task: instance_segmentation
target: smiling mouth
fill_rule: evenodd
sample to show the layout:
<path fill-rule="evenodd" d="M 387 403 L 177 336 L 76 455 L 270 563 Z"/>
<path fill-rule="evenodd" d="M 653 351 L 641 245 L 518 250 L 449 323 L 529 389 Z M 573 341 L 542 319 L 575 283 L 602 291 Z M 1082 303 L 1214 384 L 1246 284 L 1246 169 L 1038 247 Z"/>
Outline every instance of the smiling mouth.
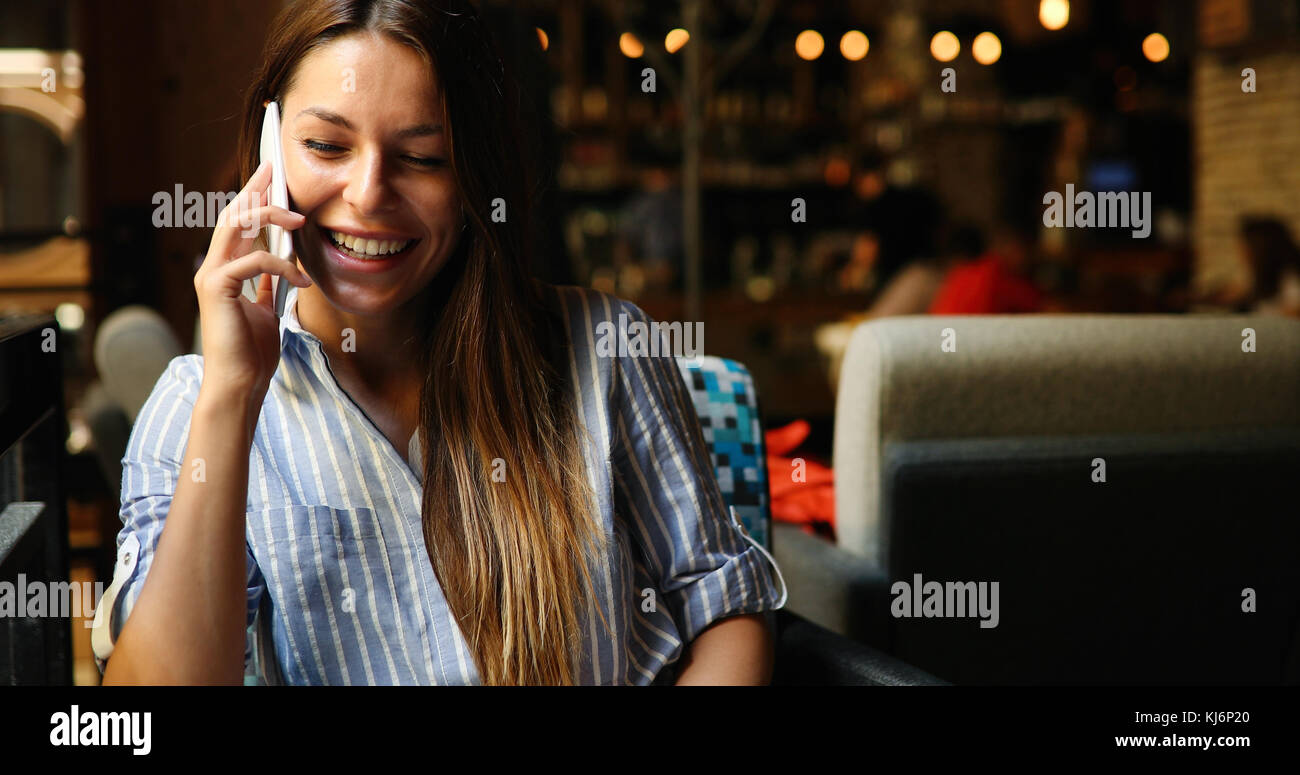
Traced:
<path fill-rule="evenodd" d="M 332 244 L 345 255 L 362 260 L 385 260 L 399 255 L 409 251 L 420 240 L 378 240 L 362 238 L 331 230 L 326 230 L 326 235 Z"/>

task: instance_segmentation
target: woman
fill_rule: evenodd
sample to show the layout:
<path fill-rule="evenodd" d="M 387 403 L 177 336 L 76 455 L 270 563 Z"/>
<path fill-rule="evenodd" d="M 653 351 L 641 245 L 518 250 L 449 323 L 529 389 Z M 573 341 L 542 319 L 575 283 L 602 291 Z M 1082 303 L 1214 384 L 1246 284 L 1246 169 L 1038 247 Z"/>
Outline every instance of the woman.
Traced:
<path fill-rule="evenodd" d="M 196 279 L 205 355 L 175 359 L 139 416 L 126 454 L 118 574 L 120 633 L 105 668 L 104 683 L 241 683 L 247 658 L 245 632 L 258 610 L 270 618 L 275 666 L 287 683 L 766 683 L 771 670 L 771 639 L 762 613 L 777 605 L 769 567 L 725 510 L 690 402 L 672 357 L 600 357 L 593 341 L 603 320 L 647 320 L 636 306 L 592 291 L 544 286 L 529 277 L 528 194 L 515 88 L 471 6 L 413 0 L 324 0 L 295 3 L 278 18 L 243 116 L 241 156 L 248 183 L 234 204 L 294 233 L 296 264 L 255 249 L 238 224 L 218 227 Z M 292 212 L 265 205 L 270 170 L 254 164 L 264 105 L 279 101 Z M 269 274 L 294 284 L 282 320 L 272 313 Z M 240 295 L 243 282 L 262 275 L 256 304 Z"/>

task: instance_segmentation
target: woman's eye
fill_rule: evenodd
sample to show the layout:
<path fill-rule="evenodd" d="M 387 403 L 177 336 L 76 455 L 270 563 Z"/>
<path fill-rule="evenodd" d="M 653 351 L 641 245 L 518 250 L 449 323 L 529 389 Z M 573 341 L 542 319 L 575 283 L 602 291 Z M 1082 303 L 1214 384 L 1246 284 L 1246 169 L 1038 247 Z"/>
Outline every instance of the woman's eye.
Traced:
<path fill-rule="evenodd" d="M 304 140 L 302 144 L 309 149 L 321 153 L 335 153 L 343 150 L 341 147 L 324 143 L 310 139 Z"/>
<path fill-rule="evenodd" d="M 334 155 L 347 150 L 342 147 L 310 139 L 300 141 L 304 147 L 316 153 Z M 433 168 L 445 165 L 447 160 L 441 158 L 425 157 L 406 155 L 401 158 L 414 165 L 423 168 Z"/>
<path fill-rule="evenodd" d="M 446 159 L 434 158 L 430 158 L 411 156 L 409 155 L 404 157 L 408 161 L 419 166 L 431 168 L 443 165 Z"/>

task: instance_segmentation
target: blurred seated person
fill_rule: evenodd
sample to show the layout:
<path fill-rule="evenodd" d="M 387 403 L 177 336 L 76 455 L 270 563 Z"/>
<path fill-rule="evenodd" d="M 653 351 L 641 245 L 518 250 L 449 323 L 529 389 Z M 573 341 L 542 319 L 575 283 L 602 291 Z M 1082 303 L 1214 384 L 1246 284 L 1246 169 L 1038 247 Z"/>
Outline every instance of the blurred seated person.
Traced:
<path fill-rule="evenodd" d="M 852 314 L 843 319 L 819 325 L 814 333 L 814 344 L 825 359 L 827 374 L 833 393 L 838 389 L 839 375 L 843 356 L 853 332 L 859 324 L 871 319 L 901 315 L 926 314 L 945 280 L 949 266 L 958 263 L 972 263 L 984 253 L 985 241 L 980 229 L 970 225 L 962 225 L 950 230 L 944 239 L 945 247 L 940 257 L 919 257 L 896 273 L 865 312 Z"/>
<path fill-rule="evenodd" d="M 1241 314 L 1282 315 L 1300 317 L 1300 253 L 1284 223 L 1273 217 L 1244 216 L 1239 219 L 1236 257 L 1243 271 L 1231 280 L 1216 287 L 1194 293 L 1190 306 L 1197 311 L 1221 311 L 1225 309 Z"/>
<path fill-rule="evenodd" d="M 837 287 L 843 291 L 867 291 L 873 287 L 872 273 L 879 255 L 879 240 L 873 232 L 863 232 L 854 237 L 847 261 L 836 273 Z"/>
<path fill-rule="evenodd" d="M 853 223 L 864 231 L 855 239 L 848 264 L 840 273 L 840 284 L 843 289 L 885 288 L 898 271 L 917 258 L 930 257 L 935 254 L 934 235 L 939 228 L 942 212 L 938 199 L 927 190 L 917 187 L 902 187 L 889 182 L 886 175 L 888 164 L 884 156 L 872 153 L 859 158 L 853 177 L 853 189 L 855 196 L 851 218 Z"/>
<path fill-rule="evenodd" d="M 877 296 L 868 311 L 866 317 L 875 318 L 900 315 L 925 314 L 930 308 L 944 284 L 949 266 L 975 261 L 985 252 L 985 240 L 979 228 L 969 225 L 963 225 L 950 230 L 943 253 L 939 258 L 921 257 L 899 270 Z"/>
<path fill-rule="evenodd" d="M 928 310 L 930 314 L 942 315 L 1031 313 L 1043 311 L 1045 301 L 1041 292 L 1026 276 L 1029 265 L 1029 251 L 1028 240 L 1015 230 L 1005 226 L 997 230 L 990 252 L 971 260 L 962 261 L 949 268 L 942 284 Z"/>
<path fill-rule="evenodd" d="M 641 286 L 634 290 L 660 291 L 670 289 L 676 281 L 678 269 L 684 262 L 684 240 L 682 230 L 682 196 L 674 172 L 668 169 L 652 168 L 645 174 L 643 190 L 633 195 L 620 214 L 618 232 L 622 239 L 615 245 L 615 267 L 623 284 Z M 627 278 L 639 276 L 637 283 L 627 283 Z"/>
<path fill-rule="evenodd" d="M 1300 251 L 1285 224 L 1276 218 L 1243 217 L 1240 222 L 1238 247 L 1239 256 L 1248 266 L 1252 280 L 1249 292 L 1239 303 L 1239 310 L 1253 314 L 1300 317 Z"/>

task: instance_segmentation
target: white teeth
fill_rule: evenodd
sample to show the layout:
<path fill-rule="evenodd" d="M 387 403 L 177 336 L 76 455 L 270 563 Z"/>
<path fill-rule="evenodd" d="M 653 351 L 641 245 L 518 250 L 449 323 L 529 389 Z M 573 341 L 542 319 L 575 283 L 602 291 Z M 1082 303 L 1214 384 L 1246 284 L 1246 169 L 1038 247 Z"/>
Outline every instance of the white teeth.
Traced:
<path fill-rule="evenodd" d="M 335 231 L 330 231 L 330 235 L 335 242 L 345 247 L 356 254 L 364 256 L 375 256 L 386 255 L 400 252 L 410 245 L 411 240 L 378 240 L 361 238 Z"/>

